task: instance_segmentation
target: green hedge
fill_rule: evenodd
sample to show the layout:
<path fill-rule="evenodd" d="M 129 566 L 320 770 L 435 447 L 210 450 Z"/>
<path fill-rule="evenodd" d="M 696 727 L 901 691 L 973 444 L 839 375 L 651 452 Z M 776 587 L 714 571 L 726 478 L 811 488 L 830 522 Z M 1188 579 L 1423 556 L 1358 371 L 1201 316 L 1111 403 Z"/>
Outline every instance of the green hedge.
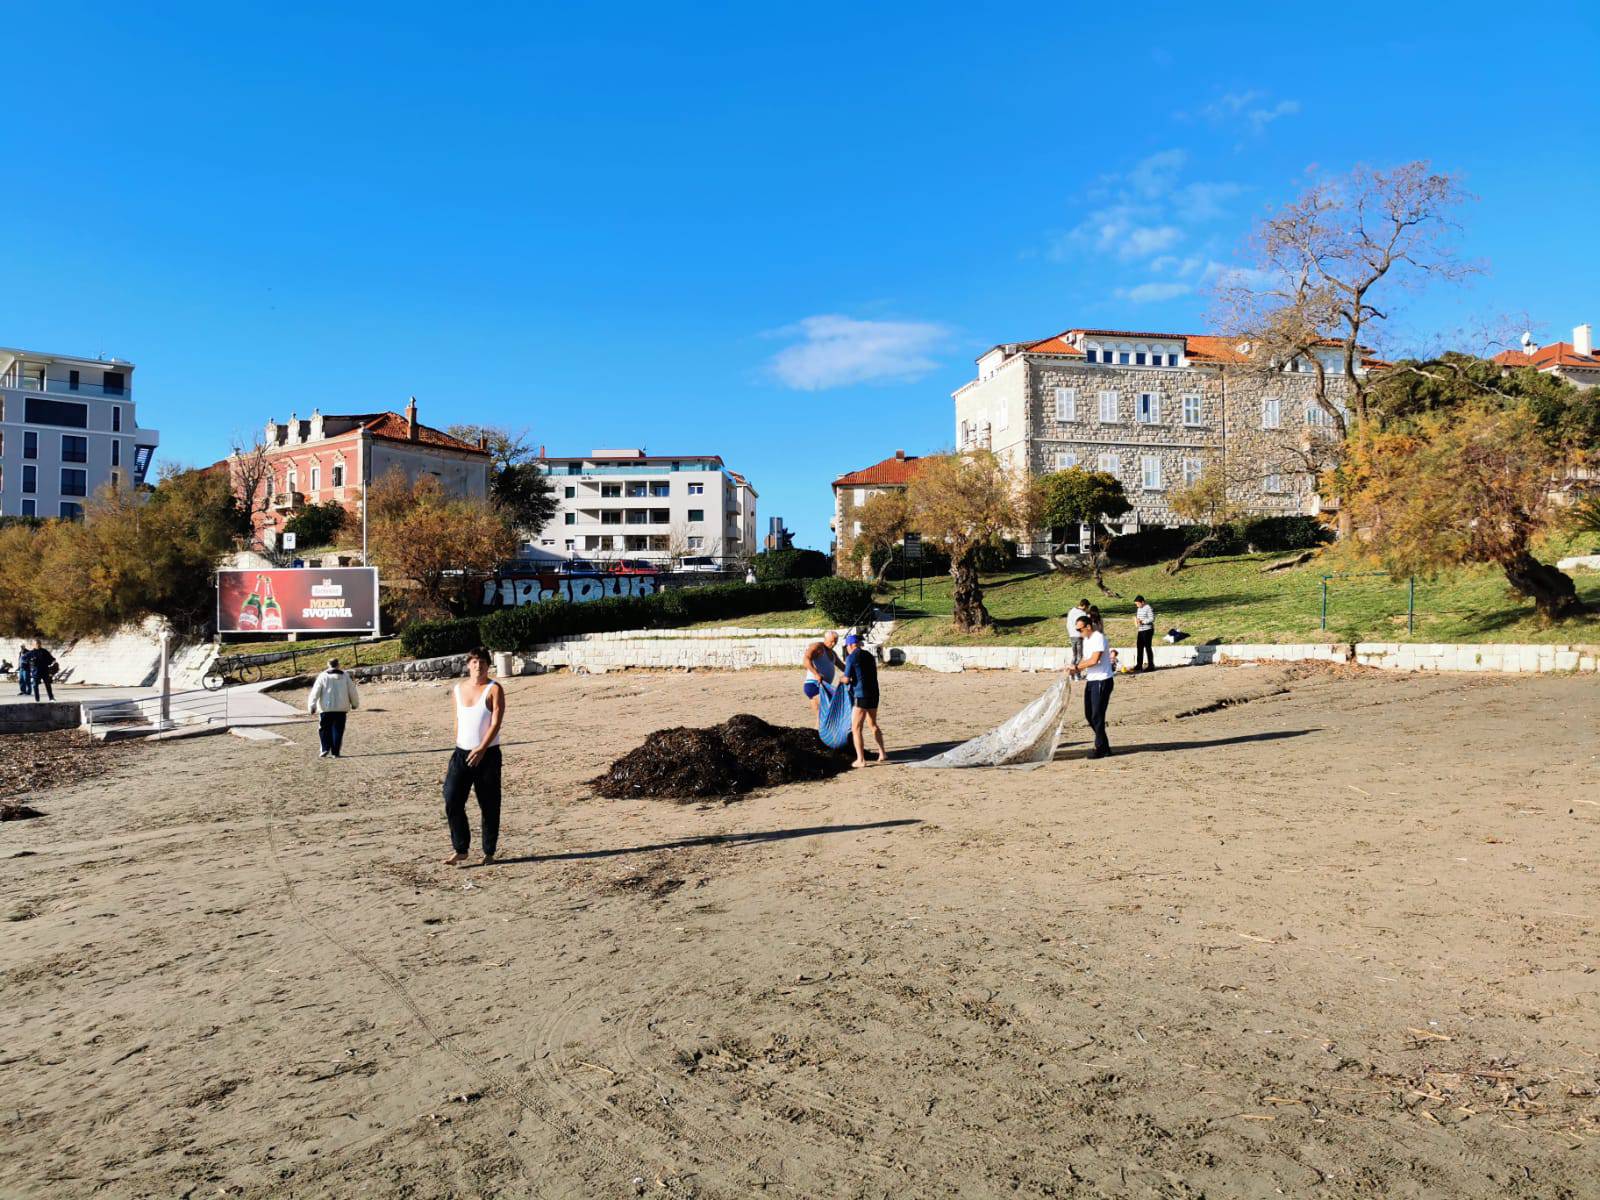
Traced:
<path fill-rule="evenodd" d="M 873 604 L 873 590 L 870 584 L 860 581 L 834 577 L 814 579 L 807 589 L 810 600 L 834 626 L 846 626 L 856 623 Z"/>
<path fill-rule="evenodd" d="M 401 642 L 408 656 L 414 658 L 430 658 L 467 652 L 481 643 L 480 621 L 476 618 L 469 617 L 457 619 L 415 622 L 405 627 L 401 634 Z"/>
<path fill-rule="evenodd" d="M 1332 540 L 1333 535 L 1327 527 L 1313 517 L 1299 515 L 1259 518 L 1223 526 L 1219 539 L 1202 552 L 1202 557 L 1218 557 L 1254 552 L 1275 552 L 1314 548 Z M 1203 526 L 1153 527 L 1116 538 L 1111 547 L 1111 559 L 1125 564 L 1147 564 L 1176 558 L 1184 549 L 1205 537 L 1209 530 Z"/>
<path fill-rule="evenodd" d="M 491 613 L 479 621 L 485 646 L 493 650 L 524 651 L 538 644 L 575 634 L 651 628 L 671 628 L 701 621 L 728 619 L 768 611 L 806 607 L 805 588 L 797 581 L 752 584 L 729 583 L 670 590 L 638 597 L 609 597 L 577 604 L 558 598 Z"/>
<path fill-rule="evenodd" d="M 763 551 L 754 557 L 752 564 L 759 582 L 764 583 L 798 579 L 812 579 L 830 576 L 833 572 L 833 565 L 829 556 L 819 551 L 806 549 L 788 549 L 775 551 Z"/>
<path fill-rule="evenodd" d="M 1244 522 L 1240 531 L 1242 539 L 1250 549 L 1258 551 L 1290 551 L 1314 548 L 1332 541 L 1335 535 L 1325 524 L 1310 516 L 1297 515 L 1260 518 Z"/>

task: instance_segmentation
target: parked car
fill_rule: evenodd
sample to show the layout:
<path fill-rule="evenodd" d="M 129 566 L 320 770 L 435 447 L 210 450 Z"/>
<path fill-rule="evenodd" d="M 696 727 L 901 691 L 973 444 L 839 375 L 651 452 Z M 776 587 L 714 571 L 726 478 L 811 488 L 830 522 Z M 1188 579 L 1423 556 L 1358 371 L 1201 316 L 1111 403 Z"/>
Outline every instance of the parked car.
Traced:
<path fill-rule="evenodd" d="M 612 574 L 642 575 L 647 574 L 653 575 L 661 572 L 661 566 L 646 560 L 625 558 L 617 560 L 611 564 L 609 569 Z"/>
<path fill-rule="evenodd" d="M 597 576 L 603 573 L 601 569 L 594 563 L 586 559 L 574 557 L 562 563 L 559 569 L 559 574 L 575 576 Z"/>
<path fill-rule="evenodd" d="M 694 556 L 681 559 L 676 569 L 681 572 L 719 572 L 723 569 L 714 558 L 707 556 Z"/>

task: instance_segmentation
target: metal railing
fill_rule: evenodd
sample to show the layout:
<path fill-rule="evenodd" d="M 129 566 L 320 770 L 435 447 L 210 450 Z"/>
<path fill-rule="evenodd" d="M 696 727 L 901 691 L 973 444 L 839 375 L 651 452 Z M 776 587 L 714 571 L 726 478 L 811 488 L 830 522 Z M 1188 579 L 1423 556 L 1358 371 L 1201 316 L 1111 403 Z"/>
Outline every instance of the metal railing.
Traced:
<path fill-rule="evenodd" d="M 261 667 L 289 660 L 295 673 L 300 671 L 299 655 L 307 656 L 309 666 L 313 662 L 326 659 L 333 651 L 350 650 L 350 666 L 360 666 L 359 656 L 362 646 L 369 648 L 395 640 L 391 637 L 376 639 L 367 638 L 336 642 L 285 642 L 283 650 L 243 655 L 219 655 L 208 670 L 203 685 L 210 692 L 222 691 L 229 682 L 250 683 L 261 679 Z"/>
<path fill-rule="evenodd" d="M 0 378 L 0 387 L 43 394 L 92 395 L 126 399 L 130 393 L 129 385 L 111 386 L 80 381 L 75 387 L 69 380 L 33 375 L 9 374 Z"/>
<path fill-rule="evenodd" d="M 226 726 L 230 723 L 230 705 L 227 691 L 217 693 L 198 689 L 171 692 L 168 696 L 158 695 L 128 699 L 82 702 L 83 723 L 91 729 L 125 727 L 131 729 L 147 728 L 160 730 L 184 725 L 218 724 Z"/>

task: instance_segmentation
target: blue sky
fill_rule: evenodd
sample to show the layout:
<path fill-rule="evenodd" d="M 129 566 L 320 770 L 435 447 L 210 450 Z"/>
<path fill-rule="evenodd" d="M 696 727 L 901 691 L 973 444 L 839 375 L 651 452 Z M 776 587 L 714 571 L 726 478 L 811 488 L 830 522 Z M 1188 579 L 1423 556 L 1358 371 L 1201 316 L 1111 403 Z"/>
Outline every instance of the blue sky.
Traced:
<path fill-rule="evenodd" d="M 1189 330 L 1204 328 L 1206 279 L 1235 258 L 1252 217 L 1296 194 L 1311 174 L 1427 157 L 1479 197 L 1464 214 L 1463 247 L 1488 273 L 1399 304 L 1395 344 L 1527 318 L 1542 342 L 1600 318 L 1599 10 L 1593 5 L 1350 5 L 1289 11 L 1282 5 L 1192 6 L 762 5 L 342 5 L 333 17 L 310 5 L 14 5 L 9 16 L 0 226 L 6 233 L 8 285 L 0 290 L 0 343 L 134 360 L 141 422 L 163 430 L 162 461 L 209 462 L 272 414 L 400 409 L 413 393 L 428 424 L 474 420 L 525 429 L 554 454 L 633 444 L 661 453 L 718 453 L 757 485 L 761 516 L 782 515 L 804 544 L 827 547 L 831 478 L 900 449 L 925 453 L 953 442 L 951 391 L 971 376 L 974 356 L 997 341 L 1045 336 L 1075 324 Z"/>

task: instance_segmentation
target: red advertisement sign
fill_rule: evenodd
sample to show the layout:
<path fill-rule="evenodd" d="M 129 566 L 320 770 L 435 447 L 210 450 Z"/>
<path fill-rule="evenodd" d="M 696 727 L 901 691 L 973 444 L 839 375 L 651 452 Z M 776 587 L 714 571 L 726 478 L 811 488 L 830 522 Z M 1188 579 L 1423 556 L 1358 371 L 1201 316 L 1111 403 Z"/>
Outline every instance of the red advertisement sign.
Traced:
<path fill-rule="evenodd" d="M 345 567 L 218 571 L 218 631 L 225 634 L 358 632 L 375 631 L 378 619 L 378 581 L 376 568 Z"/>

